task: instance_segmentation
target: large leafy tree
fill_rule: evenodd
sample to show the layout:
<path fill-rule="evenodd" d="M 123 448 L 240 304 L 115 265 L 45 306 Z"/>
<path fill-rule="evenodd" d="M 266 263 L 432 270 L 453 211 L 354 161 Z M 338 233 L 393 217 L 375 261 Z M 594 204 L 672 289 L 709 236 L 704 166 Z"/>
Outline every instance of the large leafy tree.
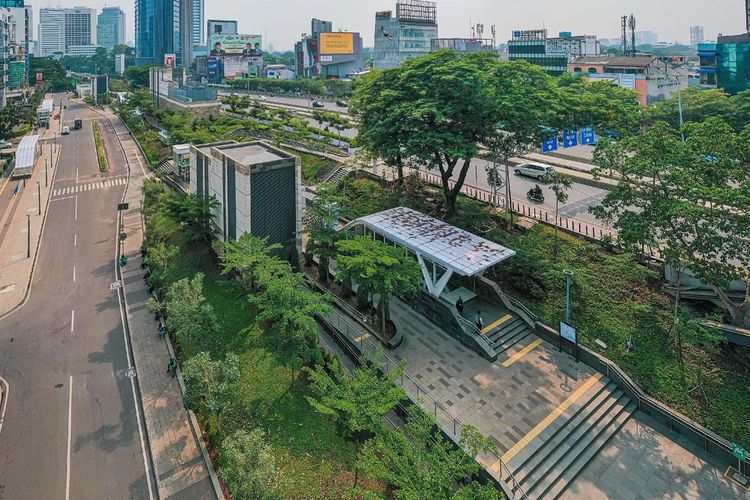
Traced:
<path fill-rule="evenodd" d="M 644 134 L 624 139 L 618 143 L 606 142 L 597 147 L 595 158 L 600 167 L 616 171 L 623 179 L 608 194 L 600 205 L 590 209 L 598 218 L 613 225 L 618 231 L 621 243 L 632 251 L 647 247 L 658 253 L 680 274 L 688 269 L 714 290 L 736 325 L 750 325 L 750 285 L 744 300 L 737 304 L 724 290 L 733 279 L 750 283 L 750 152 L 750 127 L 737 134 L 722 118 L 713 117 L 702 123 L 688 125 L 686 142 L 681 142 L 677 131 L 664 123 L 656 123 Z"/>
<path fill-rule="evenodd" d="M 182 371 L 186 389 L 184 400 L 185 407 L 195 411 L 205 412 L 215 419 L 217 431 L 221 433 L 221 417 L 227 407 L 231 405 L 240 375 L 239 358 L 236 354 L 229 352 L 223 360 L 213 360 L 208 352 L 201 352 L 187 360 Z"/>
<path fill-rule="evenodd" d="M 221 448 L 220 462 L 221 466 L 220 473 L 235 500 L 280 500 L 284 497 L 279 490 L 281 477 L 277 468 L 274 454 L 265 434 L 260 428 L 249 431 L 240 430 L 224 439 Z"/>
<path fill-rule="evenodd" d="M 213 235 L 212 225 L 214 208 L 218 207 L 218 202 L 214 196 L 208 197 L 190 194 L 184 195 L 180 195 L 170 191 L 170 195 L 165 198 L 165 206 L 172 219 L 181 225 L 184 230 L 184 236 L 190 241 L 200 241 L 209 242 Z"/>
<path fill-rule="evenodd" d="M 461 432 L 460 449 L 456 449 L 440 433 L 435 431 L 435 421 L 431 416 L 415 410 L 408 419 L 406 431 L 399 429 L 378 434 L 363 446 L 361 465 L 364 470 L 380 480 L 396 486 L 395 497 L 401 499 L 435 498 L 444 499 L 466 499 L 471 498 L 494 499 L 505 498 L 491 484 L 482 486 L 473 479 L 480 470 L 476 457 L 481 454 L 497 450 L 493 442 L 472 426 L 464 425 Z"/>
<path fill-rule="evenodd" d="M 322 186 L 314 200 L 307 207 L 304 222 L 304 228 L 308 238 L 305 253 L 306 264 L 311 264 L 314 254 L 319 256 L 319 280 L 327 284 L 328 280 L 330 259 L 336 256 L 336 244 L 342 236 L 338 230 L 339 220 L 338 207 L 346 201 L 343 197 L 336 193 L 336 185 L 332 186 Z"/>
<path fill-rule="evenodd" d="M 212 305 L 208 302 L 203 294 L 203 284 L 204 276 L 201 272 L 190 278 L 184 278 L 171 285 L 166 295 L 167 329 L 175 334 L 182 350 L 189 355 L 198 351 L 202 347 L 211 342 L 218 330 L 218 321 Z"/>
<path fill-rule="evenodd" d="M 374 155 L 384 155 L 386 160 L 391 163 L 401 158 L 407 158 L 425 168 L 439 171 L 447 214 L 454 215 L 456 208 L 456 199 L 464 183 L 472 160 L 476 155 L 480 143 L 490 136 L 497 124 L 494 102 L 493 71 L 497 65 L 496 58 L 490 54 L 463 54 L 453 51 L 435 51 L 426 56 L 411 59 L 399 68 L 377 74 L 363 86 L 354 102 L 363 120 L 360 124 L 361 144 Z M 390 112 L 398 116 L 379 125 L 373 121 Z M 363 117 L 371 107 L 381 114 L 372 118 Z M 383 100 L 394 106 L 389 110 L 384 108 L 384 102 L 368 103 L 373 100 Z M 385 137 L 391 124 L 395 137 L 389 140 Z M 381 98 L 382 92 L 387 88 L 388 92 Z"/>
<path fill-rule="evenodd" d="M 260 238 L 244 232 L 238 240 L 227 241 L 224 245 L 224 252 L 220 257 L 222 268 L 222 273 L 226 275 L 237 275 L 246 291 L 250 292 L 255 290 L 259 275 L 264 268 L 267 272 L 273 265 L 271 253 L 281 249 L 281 245 L 268 243 L 267 238 Z"/>
<path fill-rule="evenodd" d="M 377 363 L 366 363 L 361 367 L 354 370 L 350 377 L 335 358 L 329 367 L 319 365 L 312 369 L 308 369 L 308 377 L 313 396 L 306 398 L 313 408 L 320 413 L 331 417 L 357 445 L 358 450 L 367 438 L 381 430 L 384 416 L 406 398 L 406 394 L 396 383 L 403 373 L 403 364 L 397 367 L 385 376 L 381 376 L 380 371 L 383 367 Z M 356 488 L 358 477 L 358 467 L 355 466 L 355 476 L 354 485 Z"/>
<path fill-rule="evenodd" d="M 324 296 L 315 293 L 306 287 L 305 278 L 300 274 L 291 272 L 288 268 L 286 272 L 270 275 L 261 275 L 259 281 L 260 288 L 259 292 L 249 297 L 250 302 L 259 309 L 256 319 L 261 326 L 273 333 L 281 349 L 290 357 L 292 372 L 292 382 L 295 378 L 295 369 L 298 364 L 315 361 L 319 358 L 318 337 L 318 325 L 315 319 L 316 315 L 325 316 L 329 311 L 329 307 Z"/>
<path fill-rule="evenodd" d="M 697 87 L 691 87 L 681 91 L 681 95 L 684 123 L 700 122 L 710 117 L 721 117 L 728 120 L 731 111 L 730 96 L 720 89 L 706 90 L 701 90 Z M 675 98 L 654 103 L 646 108 L 646 119 L 648 124 L 654 124 L 659 121 L 667 123 L 675 128 L 679 128 L 679 100 Z"/>
<path fill-rule="evenodd" d="M 385 331 L 386 325 L 390 317 L 389 304 L 391 296 L 395 294 L 407 296 L 418 291 L 422 280 L 422 274 L 418 263 L 406 254 L 403 248 L 389 245 L 366 236 L 359 236 L 337 242 L 338 254 L 337 259 L 338 279 L 345 281 L 350 280 L 358 285 L 357 294 L 360 304 L 370 295 L 379 295 L 378 309 L 382 331 Z"/>

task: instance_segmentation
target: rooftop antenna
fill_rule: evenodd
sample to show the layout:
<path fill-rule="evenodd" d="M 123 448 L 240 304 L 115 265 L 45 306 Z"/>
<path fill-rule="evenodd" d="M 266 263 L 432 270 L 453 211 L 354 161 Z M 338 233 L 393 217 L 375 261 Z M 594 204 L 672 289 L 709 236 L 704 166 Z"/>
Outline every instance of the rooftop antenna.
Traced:
<path fill-rule="evenodd" d="M 621 16 L 621 33 L 622 47 L 623 55 L 627 56 L 628 52 L 628 43 L 627 32 L 628 16 Z"/>
<path fill-rule="evenodd" d="M 636 18 L 631 13 L 629 20 L 629 25 L 631 32 L 631 57 L 635 57 L 637 49 L 636 48 L 635 34 L 636 24 Z"/>

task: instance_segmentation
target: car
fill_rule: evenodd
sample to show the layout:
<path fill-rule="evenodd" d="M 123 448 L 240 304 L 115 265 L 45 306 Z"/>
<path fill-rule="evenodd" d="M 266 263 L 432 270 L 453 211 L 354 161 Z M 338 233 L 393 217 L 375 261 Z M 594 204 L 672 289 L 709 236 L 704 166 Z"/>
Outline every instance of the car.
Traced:
<path fill-rule="evenodd" d="M 68 126 L 64 126 L 62 129 L 62 135 L 68 135 L 70 132 L 70 127 Z"/>
<path fill-rule="evenodd" d="M 340 107 L 348 107 L 348 105 L 347 101 L 343 100 L 337 100 L 336 103 L 337 106 Z"/>
<path fill-rule="evenodd" d="M 259 95 L 258 98 L 261 101 L 267 101 L 268 99 L 267 97 L 263 95 Z"/>
<path fill-rule="evenodd" d="M 326 106 L 321 102 L 316 100 L 312 102 L 312 107 L 315 108 L 323 108 Z"/>
<path fill-rule="evenodd" d="M 9 142 L 4 140 L 0 140 L 0 149 L 5 149 L 13 147 L 13 145 Z"/>
<path fill-rule="evenodd" d="M 554 172 L 554 168 L 552 166 L 540 163 L 523 163 L 514 167 L 514 173 L 517 175 L 521 175 L 534 178 L 542 182 L 545 176 Z"/>

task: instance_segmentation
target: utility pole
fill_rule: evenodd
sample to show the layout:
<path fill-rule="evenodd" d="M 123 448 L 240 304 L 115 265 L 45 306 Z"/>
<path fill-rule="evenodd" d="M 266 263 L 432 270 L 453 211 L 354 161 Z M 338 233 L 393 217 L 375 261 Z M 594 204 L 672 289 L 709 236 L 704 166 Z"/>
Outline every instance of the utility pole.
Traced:
<path fill-rule="evenodd" d="M 572 271 L 566 269 L 564 272 L 566 280 L 566 323 L 570 324 L 571 308 L 570 293 L 571 283 Z"/>
<path fill-rule="evenodd" d="M 49 160 L 45 159 L 45 187 L 48 187 L 48 161 Z"/>
<path fill-rule="evenodd" d="M 41 215 L 41 196 L 40 181 L 37 181 L 37 185 L 38 201 L 38 215 Z"/>
<path fill-rule="evenodd" d="M 27 214 L 27 258 L 30 258 L 30 250 L 31 236 L 31 232 L 30 215 Z"/>

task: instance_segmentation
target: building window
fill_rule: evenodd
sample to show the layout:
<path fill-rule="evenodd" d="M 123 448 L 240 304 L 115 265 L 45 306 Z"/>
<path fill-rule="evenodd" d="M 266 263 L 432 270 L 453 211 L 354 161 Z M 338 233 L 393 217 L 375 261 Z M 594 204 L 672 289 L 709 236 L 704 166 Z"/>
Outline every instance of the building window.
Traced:
<path fill-rule="evenodd" d="M 579 67 L 575 67 L 574 69 L 574 73 L 581 73 L 582 71 L 583 70 Z"/>
<path fill-rule="evenodd" d="M 588 69 L 588 73 L 592 74 L 596 74 L 597 73 L 597 69 L 595 67 L 591 67 Z"/>

